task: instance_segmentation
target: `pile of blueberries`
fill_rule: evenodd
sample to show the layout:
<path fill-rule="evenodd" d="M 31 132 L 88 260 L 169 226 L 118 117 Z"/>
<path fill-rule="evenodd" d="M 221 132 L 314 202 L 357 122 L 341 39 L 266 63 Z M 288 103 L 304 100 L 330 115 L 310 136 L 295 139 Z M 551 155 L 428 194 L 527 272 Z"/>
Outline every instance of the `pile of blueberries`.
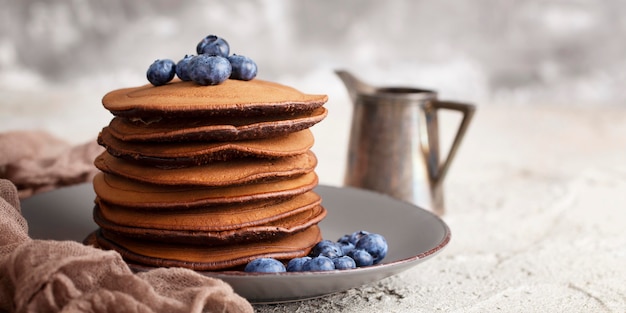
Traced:
<path fill-rule="evenodd" d="M 351 234 L 343 236 L 335 242 L 328 240 L 324 240 L 316 244 L 308 256 L 291 259 L 286 266 L 280 261 L 272 258 L 259 258 L 252 261 L 247 264 L 244 270 L 246 272 L 262 272 L 266 273 L 287 272 L 323 271 L 338 270 L 343 270 L 369 266 L 377 264 L 387 255 L 388 247 L 386 240 L 382 235 L 365 231 L 358 231 Z"/>
<path fill-rule="evenodd" d="M 229 55 L 230 51 L 230 47 L 227 41 L 222 38 L 215 35 L 208 35 L 199 42 L 196 47 L 196 51 L 199 55 L 187 55 L 177 63 L 169 59 L 159 59 L 155 61 L 149 67 L 146 74 L 148 80 L 152 85 L 157 86 L 163 85 L 171 81 L 175 75 L 184 81 L 192 81 L 203 86 L 219 84 L 230 78 L 240 80 L 248 81 L 256 77 L 257 73 L 257 65 L 253 60 L 246 56 L 233 54 Z"/>

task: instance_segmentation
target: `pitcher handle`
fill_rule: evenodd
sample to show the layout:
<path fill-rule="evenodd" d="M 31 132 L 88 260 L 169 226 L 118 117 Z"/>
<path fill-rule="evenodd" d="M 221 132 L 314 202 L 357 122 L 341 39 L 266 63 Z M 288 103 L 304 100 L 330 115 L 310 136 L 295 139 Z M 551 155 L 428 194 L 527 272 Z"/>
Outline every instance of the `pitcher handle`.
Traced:
<path fill-rule="evenodd" d="M 463 116 L 447 156 L 440 166 L 434 179 L 435 186 L 442 183 L 446 175 L 450 165 L 465 134 L 470 122 L 471 121 L 476 109 L 475 105 L 463 103 L 446 101 L 438 101 L 433 102 L 435 110 L 446 109 L 462 112 Z"/>

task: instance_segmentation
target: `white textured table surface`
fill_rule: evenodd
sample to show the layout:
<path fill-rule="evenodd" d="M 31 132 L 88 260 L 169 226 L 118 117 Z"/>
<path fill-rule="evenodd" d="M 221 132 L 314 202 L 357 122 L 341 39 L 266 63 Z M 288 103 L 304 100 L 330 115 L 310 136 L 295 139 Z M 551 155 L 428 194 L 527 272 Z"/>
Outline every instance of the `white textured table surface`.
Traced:
<path fill-rule="evenodd" d="M 446 187 L 447 212 L 444 218 L 452 230 L 452 241 L 442 253 L 402 274 L 359 288 L 317 299 L 285 304 L 255 306 L 258 312 L 527 312 L 626 312 L 626 109 L 544 108 L 507 108 L 486 106 L 479 109 L 447 178 Z M 316 136 L 326 136 L 323 131 Z"/>

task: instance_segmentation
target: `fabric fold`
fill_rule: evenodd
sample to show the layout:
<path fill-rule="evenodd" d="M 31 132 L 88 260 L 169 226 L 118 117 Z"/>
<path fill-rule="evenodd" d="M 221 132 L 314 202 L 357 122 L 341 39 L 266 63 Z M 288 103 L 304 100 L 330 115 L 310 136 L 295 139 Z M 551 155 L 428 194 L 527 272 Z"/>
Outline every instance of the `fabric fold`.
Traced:
<path fill-rule="evenodd" d="M 133 273 L 117 252 L 102 250 L 71 241 L 32 240 L 28 235 L 27 221 L 21 216 L 20 199 L 16 185 L 10 180 L 0 178 L 0 311 L 13 312 L 142 312 L 253 312 L 252 306 L 226 283 L 218 279 L 207 277 L 193 271 L 181 268 L 161 268 L 141 273 Z M 99 152 L 88 144 L 63 150 L 65 156 L 53 161 L 25 161 L 2 163 L 0 169 L 27 185 L 32 184 L 21 195 L 30 194 L 62 185 L 87 181 L 93 164 L 87 165 L 85 160 L 94 158 Z M 44 179 L 41 177 L 57 175 L 55 179 Z M 61 166 L 54 170 L 48 167 Z M 26 168 L 33 170 L 27 174 Z M 73 165 L 77 168 L 69 170 Z"/>
<path fill-rule="evenodd" d="M 5 133 L 0 133 L 0 178 L 8 179 L 17 186 L 20 198 L 25 198 L 34 194 L 51 190 L 59 187 L 71 185 L 90 180 L 98 172 L 92 161 L 105 149 L 98 145 L 95 139 L 78 145 L 72 145 L 48 133 L 40 131 L 14 131 Z"/>

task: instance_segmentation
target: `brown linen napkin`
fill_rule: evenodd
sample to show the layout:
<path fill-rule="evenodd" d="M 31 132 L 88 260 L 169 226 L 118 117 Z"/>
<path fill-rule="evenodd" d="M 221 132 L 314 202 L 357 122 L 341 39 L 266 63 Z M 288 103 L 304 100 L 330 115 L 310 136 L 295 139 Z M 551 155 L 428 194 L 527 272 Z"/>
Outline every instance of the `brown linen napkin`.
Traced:
<path fill-rule="evenodd" d="M 105 149 L 94 140 L 74 146 L 43 131 L 14 131 L 5 133 L 0 133 L 0 177 L 11 181 L 17 186 L 20 198 L 25 198 L 36 193 L 51 190 L 63 186 L 89 181 L 98 172 L 93 163 L 94 159 Z"/>
<path fill-rule="evenodd" d="M 179 268 L 162 268 L 143 273 L 133 274 L 117 252 L 100 250 L 71 241 L 55 241 L 35 240 L 29 239 L 27 224 L 21 214 L 19 200 L 15 186 L 8 180 L 0 179 L 0 310 L 11 312 L 253 312 L 253 308 L 245 299 L 234 293 L 231 287 L 223 281 L 203 276 L 190 270 Z"/>

